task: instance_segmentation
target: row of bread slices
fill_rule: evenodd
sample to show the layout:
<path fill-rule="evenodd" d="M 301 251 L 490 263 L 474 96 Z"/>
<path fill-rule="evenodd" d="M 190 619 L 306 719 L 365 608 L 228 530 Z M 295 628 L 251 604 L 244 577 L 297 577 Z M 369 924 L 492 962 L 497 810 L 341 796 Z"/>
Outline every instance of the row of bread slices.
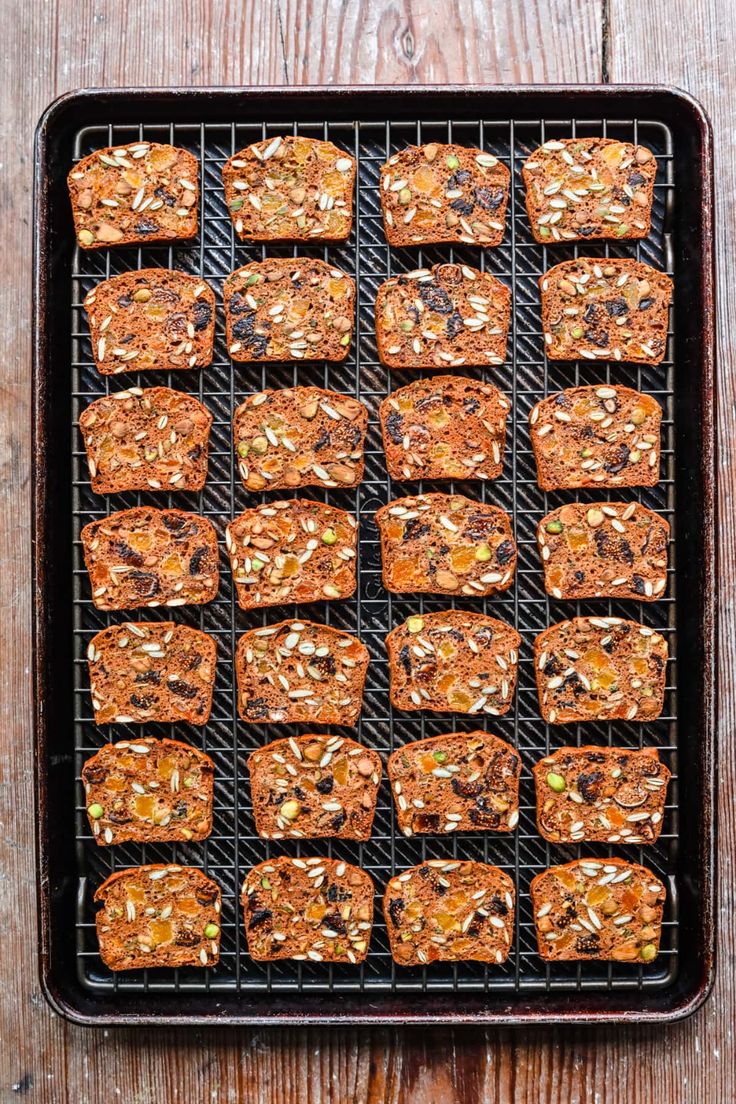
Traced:
<path fill-rule="evenodd" d="M 511 291 L 499 278 L 468 266 L 449 263 L 408 271 L 379 285 L 375 305 L 375 330 L 379 360 L 390 368 L 439 370 L 469 365 L 504 364 L 511 316 Z M 223 290 L 228 355 L 236 362 L 344 361 L 349 352 L 355 321 L 356 281 L 327 261 L 308 258 L 280 258 L 247 264 L 226 277 Z M 632 259 L 581 258 L 556 265 L 540 278 L 542 327 L 549 360 L 602 359 L 657 365 L 665 355 L 672 287 L 669 276 Z M 162 268 L 127 271 L 96 284 L 82 301 L 88 317 L 94 362 L 100 374 L 193 369 L 210 364 L 214 356 L 215 298 L 212 288 L 200 277 Z"/>
<path fill-rule="evenodd" d="M 296 387 L 253 393 L 236 408 L 233 421 L 233 440 L 239 474 L 247 491 L 295 489 L 302 487 L 350 488 L 363 481 L 368 409 L 354 398 L 316 387 Z M 590 487 L 600 489 L 656 485 L 660 476 L 662 408 L 654 398 L 622 386 L 592 385 L 564 390 L 537 403 L 530 412 L 530 427 L 540 486 L 545 490 Z M 131 388 L 94 400 L 79 418 L 94 492 L 104 494 L 132 491 L 198 491 L 206 484 L 212 414 L 196 397 L 162 387 Z M 379 406 L 387 470 L 394 480 L 492 480 L 502 475 L 509 402 L 493 385 L 459 376 L 441 376 L 417 381 L 390 393 Z"/>
<path fill-rule="evenodd" d="M 321 857 L 279 857 L 262 862 L 247 873 L 241 895 L 248 952 L 255 961 L 293 960 L 327 964 L 360 964 L 368 953 L 373 924 L 375 885 L 367 871 L 343 861 Z M 383 911 L 393 959 L 402 966 L 421 966 L 437 961 L 477 961 L 501 965 L 507 960 L 514 938 L 516 890 L 512 879 L 500 868 L 478 862 L 445 858 L 427 860 L 390 878 L 383 897 Z M 648 868 L 619 859 L 584 858 L 545 870 L 533 879 L 530 889 L 539 953 L 546 961 L 589 960 L 649 964 L 659 952 L 666 889 Z M 139 866 L 114 873 L 96 890 L 95 901 L 102 903 L 95 920 L 103 962 L 114 970 L 154 967 L 214 966 L 219 962 L 222 915 L 220 886 L 197 868 L 177 865 Z"/>
<path fill-rule="evenodd" d="M 363 841 L 371 836 L 382 770 L 381 755 L 342 735 L 310 734 L 274 740 L 248 755 L 253 816 L 257 833 L 263 839 L 296 839 L 333 838 Z M 99 845 L 205 840 L 212 832 L 214 763 L 207 754 L 177 740 L 140 737 L 106 745 L 83 764 L 82 773 L 86 810 L 93 836 Z M 400 829 L 405 836 L 474 832 L 512 832 L 519 823 L 519 781 L 522 757 L 509 743 L 485 731 L 453 732 L 408 743 L 390 754 L 387 767 Z M 590 747 L 563 747 L 539 760 L 533 768 L 538 833 L 546 840 L 563 844 L 593 842 L 638 845 L 655 843 L 662 830 L 670 772 L 653 749 L 638 750 Z"/>
<path fill-rule="evenodd" d="M 656 719 L 663 709 L 668 648 L 665 636 L 639 622 L 609 617 L 579 617 L 552 625 L 535 637 L 534 664 L 541 715 L 551 723 L 622 719 L 644 721 Z M 293 619 L 249 630 L 238 639 L 235 657 L 238 713 L 245 722 L 355 725 L 361 712 L 370 653 L 357 637 L 328 625 Z M 510 710 L 516 690 L 520 637 L 513 627 L 488 615 L 455 609 L 412 616 L 387 634 L 391 702 L 397 710 L 499 716 Z M 102 630 L 87 645 L 92 702 L 97 723 L 188 721 L 200 725 L 209 719 L 215 673 L 215 640 L 204 632 L 169 622 L 129 622 Z"/>
<path fill-rule="evenodd" d="M 522 168 L 528 214 L 534 239 L 547 244 L 592 239 L 641 239 L 649 235 L 657 160 L 647 147 L 615 139 L 592 137 L 547 140 L 527 157 Z M 263 139 L 235 153 L 224 163 L 222 174 L 225 199 L 236 235 L 243 241 L 346 241 L 352 228 L 356 159 L 329 141 L 289 135 Z M 85 249 L 190 239 L 197 235 L 200 182 L 200 162 L 190 151 L 169 145 L 141 140 L 98 150 L 78 161 L 69 173 L 68 182 L 78 244 Z M 503 240 L 510 182 L 510 170 L 494 155 L 477 148 L 434 142 L 393 153 L 381 168 L 379 190 L 387 241 L 395 246 L 420 246 L 432 243 L 496 246 Z"/>
<path fill-rule="evenodd" d="M 392 500 L 376 512 L 375 521 L 381 540 L 383 585 L 392 593 L 421 593 L 482 598 L 504 591 L 512 585 L 517 564 L 517 551 L 509 516 L 503 509 L 456 494 L 431 493 Z M 247 509 L 226 525 L 225 540 L 239 606 L 244 610 L 349 598 L 356 590 L 358 523 L 353 513 L 310 499 L 275 500 Z M 101 610 L 206 602 L 215 598 L 219 583 L 216 533 L 212 522 L 193 513 L 137 506 L 84 526 L 81 536 L 95 603 Z M 667 581 L 668 522 L 638 503 L 569 504 L 555 509 L 537 524 L 537 538 L 548 591 L 558 598 L 617 597 L 653 602 L 664 595 Z"/>

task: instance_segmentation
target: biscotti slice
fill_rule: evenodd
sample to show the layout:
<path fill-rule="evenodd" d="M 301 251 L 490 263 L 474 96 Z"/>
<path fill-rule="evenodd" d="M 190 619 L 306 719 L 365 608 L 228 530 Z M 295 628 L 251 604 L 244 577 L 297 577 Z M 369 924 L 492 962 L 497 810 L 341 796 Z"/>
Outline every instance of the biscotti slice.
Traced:
<path fill-rule="evenodd" d="M 125 842 L 164 842 L 202 840 L 212 831 L 213 799 L 213 763 L 209 756 L 187 744 L 175 740 L 146 738 L 105 745 L 83 765 L 82 774 L 88 820 L 97 844 L 107 845 Z"/>
<path fill-rule="evenodd" d="M 344 360 L 348 353 L 354 324 L 355 281 L 340 270 L 322 260 L 309 258 L 276 258 L 245 265 L 227 276 L 223 290 L 228 350 L 232 359 L 239 362 L 261 361 L 282 362 L 297 359 L 337 362 Z"/>
<path fill-rule="evenodd" d="M 584 858 L 561 866 L 553 867 L 536 876 L 530 884 L 539 953 L 546 961 L 609 960 L 639 964 L 651 962 L 659 952 L 664 902 L 666 894 L 665 886 L 647 868 L 618 859 Z"/>
<path fill-rule="evenodd" d="M 84 249 L 96 249 L 114 245 L 143 244 L 191 239 L 197 234 L 199 191 L 199 161 L 187 150 L 166 144 L 138 141 L 127 145 L 100 149 L 80 160 L 68 175 L 68 184 L 78 246 Z"/>
<path fill-rule="evenodd" d="M 295 499 L 283 501 L 272 501 L 245 511 L 226 527 L 226 543 L 240 607 L 246 609 L 289 603 L 304 603 L 328 599 L 343 599 L 352 595 L 356 587 L 357 522 L 354 516 L 343 510 L 317 501 Z"/>
<path fill-rule="evenodd" d="M 94 901 L 103 903 L 95 918 L 101 957 L 106 966 L 114 971 L 150 967 L 214 966 L 220 960 L 221 888 L 199 869 L 187 866 L 154 864 L 114 872 L 95 892 Z"/>
<path fill-rule="evenodd" d="M 531 440 L 537 466 L 539 487 L 544 491 L 586 487 L 622 487 L 655 486 L 659 480 L 661 407 L 651 396 L 622 386 L 594 385 L 568 389 L 546 397 L 534 406 L 530 414 Z"/>
<path fill-rule="evenodd" d="M 490 274 L 463 265 L 441 264 L 428 269 L 417 269 L 390 279 L 379 286 L 376 301 L 376 331 L 379 356 L 384 365 L 398 369 L 444 369 L 466 365 L 502 364 L 505 359 L 510 315 L 511 293 L 507 286 Z"/>
<path fill-rule="evenodd" d="M 549 140 L 534 151 L 522 167 L 522 176 L 526 189 L 526 207 L 534 238 L 541 243 L 599 239 L 640 239 L 648 236 L 651 229 L 651 213 L 657 162 L 651 151 L 643 146 L 608 138 L 592 137 Z"/>
<path fill-rule="evenodd" d="M 127 272 L 98 283 L 86 296 L 83 303 L 89 322 L 92 352 L 97 369 L 103 375 L 153 370 L 162 371 L 188 369 L 209 365 L 212 361 L 215 323 L 215 297 L 211 287 L 198 277 L 173 270 L 154 268 Z"/>
<path fill-rule="evenodd" d="M 92 703 L 97 724 L 122 723 L 178 723 L 205 724 L 210 716 L 216 664 L 216 639 L 206 633 L 185 625 L 162 622 L 128 622 L 106 628 L 92 638 L 87 648 Z"/>
<path fill-rule="evenodd" d="M 90 522 L 81 530 L 81 541 L 92 588 L 92 598 L 96 608 L 104 610 L 121 610 L 143 606 L 152 607 L 207 603 L 215 597 L 219 583 L 219 564 L 216 532 L 210 520 L 195 514 L 173 509 L 159 509 L 151 507 L 137 507 L 111 514 L 102 520 Z"/>
<path fill-rule="evenodd" d="M 423 146 L 410 146 L 391 156 L 381 169 L 380 190 L 385 232 L 390 246 L 406 246 L 439 243 L 463 243 L 481 246 L 497 246 L 503 238 L 511 172 L 495 156 L 479 149 L 450 144 L 431 143 Z"/>
<path fill-rule="evenodd" d="M 668 522 L 659 515 L 636 502 L 598 502 L 594 503 L 569 503 L 551 512 L 540 521 L 537 528 L 537 541 L 544 569 L 545 587 L 548 593 L 559 599 L 576 599 L 613 597 L 653 601 L 663 596 L 667 583 L 667 553 L 670 531 Z"/>
<path fill-rule="evenodd" d="M 158 491 L 197 491 L 203 489 L 207 474 L 209 436 L 213 416 L 197 398 L 165 387 L 144 389 L 133 388 L 98 398 L 81 413 L 79 424 L 86 448 L 92 488 L 96 493 L 109 494 L 133 490 Z"/>
<path fill-rule="evenodd" d="M 383 904 L 392 957 L 401 966 L 425 965 L 437 961 L 475 961 L 502 964 L 508 957 L 514 929 L 515 888 L 512 879 L 499 868 L 478 862 L 447 859 L 431 859 L 398 874 L 388 882 Z"/>
<path fill-rule="evenodd" d="M 661 832 L 670 772 L 660 761 L 656 749 L 631 750 L 618 747 L 562 747 L 539 761 L 533 768 L 536 790 L 538 831 L 546 840 L 560 843 L 599 842 L 637 845 L 656 842 Z"/>
<path fill-rule="evenodd" d="M 396 805 L 399 827 L 405 836 L 427 833 L 437 834 L 450 832 L 487 831 L 510 832 L 517 826 L 519 817 L 519 779 L 521 760 L 518 752 L 503 740 L 482 730 L 466 733 L 450 733 L 409 743 L 393 752 L 388 761 L 388 773 Z"/>
<path fill-rule="evenodd" d="M 376 523 L 380 534 L 384 587 L 394 593 L 429 593 L 460 594 L 473 597 L 487 596 L 508 589 L 512 584 L 516 566 L 517 552 L 508 515 L 500 508 L 461 496 L 436 492 L 393 500 L 376 512 Z"/>
<path fill-rule="evenodd" d="M 546 722 L 560 724 L 582 721 L 621 719 L 643 721 L 655 719 L 663 711 L 668 645 L 663 636 L 650 627 L 617 617 L 578 617 L 552 626 L 535 637 L 534 662 L 541 714 Z"/>
<path fill-rule="evenodd" d="M 516 686 L 520 637 L 516 630 L 504 622 L 482 614 L 456 610 L 413 616 L 390 632 L 386 639 L 389 659 L 391 702 L 397 708 L 409 711 L 424 710 L 473 714 L 502 715 L 510 709 Z"/>
<path fill-rule="evenodd" d="M 226 201 L 238 238 L 251 241 L 346 241 L 351 229 L 356 167 L 355 159 L 328 141 L 286 135 L 257 142 L 240 151 L 228 160 L 223 167 L 223 181 Z"/>
<path fill-rule="evenodd" d="M 579 258 L 558 264 L 540 277 L 542 325 L 548 360 L 603 359 L 655 365 L 661 363 L 666 351 L 669 311 L 672 295 L 672 282 L 669 276 L 649 266 L 630 259 Z"/>
<path fill-rule="evenodd" d="M 238 642 L 235 661 L 238 691 L 238 711 L 243 720 L 252 723 L 266 722 L 355 725 L 360 713 L 369 657 L 368 650 L 356 637 L 327 625 L 304 621 L 291 620 L 246 632 Z"/>
<path fill-rule="evenodd" d="M 236 410 L 234 416 L 234 441 L 240 475 L 245 487 L 251 491 L 318 486 L 330 488 L 356 486 L 363 480 L 365 439 L 369 413 L 363 404 L 349 396 L 316 387 L 296 387 L 288 389 L 263 391 L 249 396 Z"/>
<path fill-rule="evenodd" d="M 266 839 L 330 837 L 357 840 L 369 840 L 375 812 L 378 788 L 382 772 L 380 755 L 353 740 L 337 735 L 310 734 L 273 741 L 252 753 L 248 759 L 254 820 L 258 834 Z"/>
<path fill-rule="evenodd" d="M 330 963 L 360 963 L 365 959 L 372 932 L 374 887 L 371 877 L 363 870 L 346 862 L 319 857 L 301 858 L 278 857 L 255 866 L 246 877 L 241 894 L 249 954 L 255 961 L 276 961 L 282 959 Z"/>
<path fill-rule="evenodd" d="M 444 375 L 418 380 L 389 394 L 380 405 L 380 418 L 387 469 L 392 479 L 469 480 L 490 480 L 498 478 L 502 472 L 509 402 L 494 385 L 462 377 Z"/>

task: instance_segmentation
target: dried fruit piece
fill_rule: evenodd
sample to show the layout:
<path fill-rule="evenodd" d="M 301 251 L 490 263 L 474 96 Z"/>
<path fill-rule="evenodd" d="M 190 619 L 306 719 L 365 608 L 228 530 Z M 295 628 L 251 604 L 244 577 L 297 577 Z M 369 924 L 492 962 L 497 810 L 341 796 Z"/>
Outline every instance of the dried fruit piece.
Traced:
<path fill-rule="evenodd" d="M 616 487 L 655 486 L 659 480 L 661 405 L 648 395 L 617 385 L 595 385 L 569 389 L 546 397 L 534 406 L 530 414 L 531 436 L 541 490 L 552 490 L 585 487 Z"/>
<path fill-rule="evenodd" d="M 226 201 L 238 238 L 251 241 L 345 241 L 350 234 L 356 169 L 355 159 L 330 142 L 303 137 L 286 135 L 265 139 L 243 149 L 227 160 L 223 168 L 223 181 Z"/>
<path fill-rule="evenodd" d="M 540 834 L 547 840 L 564 843 L 591 842 L 622 843 L 636 845 L 655 842 L 661 833 L 670 771 L 659 760 L 656 749 L 635 750 L 605 747 L 563 747 L 538 762 L 533 768 L 537 798 L 537 823 Z"/>
<path fill-rule="evenodd" d="M 130 389 L 96 399 L 81 413 L 79 422 L 86 449 L 93 492 L 104 494 L 133 490 L 160 491 L 200 491 L 206 482 L 209 438 L 212 416 L 205 406 L 194 397 L 166 388 Z"/>
<path fill-rule="evenodd" d="M 98 283 L 86 296 L 83 304 L 88 317 L 92 350 L 97 369 L 103 375 L 155 370 L 191 369 L 208 365 L 212 362 L 215 324 L 215 297 L 212 289 L 203 279 L 174 270 L 154 268 L 126 272 Z"/>
<path fill-rule="evenodd" d="M 380 359 L 387 367 L 409 369 L 446 369 L 463 365 L 503 364 L 506 356 L 507 335 L 510 319 L 511 294 L 507 286 L 491 275 L 465 265 L 441 264 L 428 269 L 417 269 L 388 280 L 379 286 L 376 302 L 376 332 Z"/>
<path fill-rule="evenodd" d="M 331 488 L 355 486 L 362 481 L 364 469 L 364 447 L 368 416 L 366 406 L 349 396 L 315 387 L 298 387 L 257 393 L 248 398 L 236 409 L 234 417 L 234 442 L 240 475 L 247 490 L 295 488 L 313 485 Z"/>
<path fill-rule="evenodd" d="M 94 901 L 103 903 L 95 918 L 101 958 L 107 967 L 115 971 L 150 967 L 215 966 L 219 960 L 221 896 L 220 886 L 198 869 L 184 866 L 154 864 L 114 872 L 95 892 Z"/>
<path fill-rule="evenodd" d="M 206 838 L 212 830 L 213 795 L 213 763 L 209 756 L 187 744 L 174 740 L 143 737 L 134 741 L 124 741 L 104 746 L 83 765 L 82 778 L 90 826 L 97 844 L 104 845 L 126 842 L 194 841 Z"/>
<path fill-rule="evenodd" d="M 112 245 L 147 244 L 152 242 L 186 240 L 196 236 L 199 198 L 199 164 L 197 158 L 187 150 L 168 145 L 143 141 L 138 141 L 127 145 L 101 149 L 81 159 L 68 174 L 68 184 L 78 245 L 84 249 L 97 249 Z"/>
<path fill-rule="evenodd" d="M 286 501 L 272 501 L 244 512 L 226 527 L 226 542 L 240 607 L 246 609 L 289 603 L 303 603 L 327 599 L 345 599 L 354 592 L 356 585 L 357 522 L 353 516 L 345 511 L 316 501 L 295 499 Z"/>
<path fill-rule="evenodd" d="M 628 962 L 635 964 L 652 961 L 659 951 L 664 903 L 666 894 L 664 885 L 648 868 L 618 859 L 583 858 L 574 862 L 548 869 L 532 879 L 531 892 L 539 953 L 547 961 L 565 961 L 590 960 Z"/>
<path fill-rule="evenodd" d="M 216 661 L 216 639 L 199 630 L 170 622 L 127 622 L 102 630 L 91 639 L 87 651 L 92 702 L 96 724 L 157 722 L 205 724 L 210 716 Z"/>
<path fill-rule="evenodd" d="M 508 515 L 499 508 L 458 495 L 432 493 L 393 500 L 375 512 L 381 541 L 384 586 L 391 592 L 460 594 L 473 597 L 492 595 L 511 587 L 516 566 L 517 553 Z"/>
<path fill-rule="evenodd" d="M 299 858 L 278 857 L 251 868 L 245 880 L 241 895 L 249 954 L 256 961 L 274 961 L 285 959 L 316 962 L 357 964 L 365 960 L 372 932 L 374 885 L 369 875 L 363 870 L 346 862 L 319 857 Z"/>
<path fill-rule="evenodd" d="M 179 510 L 137 507 L 114 513 L 103 519 L 86 524 L 81 532 L 85 563 L 90 576 L 93 602 L 98 609 L 113 610 L 141 607 L 174 606 L 209 602 L 216 596 L 219 582 L 219 562 L 216 532 L 209 519 Z"/>
<path fill-rule="evenodd" d="M 383 903 L 392 956 L 402 966 L 422 965 L 438 961 L 477 961 L 501 964 L 507 960 L 514 929 L 515 888 L 512 879 L 499 868 L 478 862 L 433 858 L 394 876 L 388 883 Z"/>
<path fill-rule="evenodd" d="M 457 376 L 435 376 L 416 381 L 391 393 L 381 404 L 380 417 L 387 468 L 391 478 L 399 480 L 420 479 L 445 480 L 449 479 L 488 480 L 498 478 L 502 472 L 509 401 L 493 385 Z"/>
<path fill-rule="evenodd" d="M 390 157 L 381 170 L 380 193 L 386 237 L 390 245 L 400 246 L 458 242 L 481 246 L 497 246 L 503 239 L 510 180 L 509 169 L 493 155 L 476 148 L 432 143 L 425 146 L 409 146 Z"/>
<path fill-rule="evenodd" d="M 516 685 L 520 637 L 516 630 L 502 621 L 481 614 L 455 610 L 422 615 L 419 630 L 412 619 L 392 630 L 386 639 L 389 658 L 392 704 L 398 709 L 474 714 L 501 715 L 510 709 Z"/>
<path fill-rule="evenodd" d="M 657 162 L 651 151 L 643 146 L 608 138 L 593 137 L 549 140 L 531 154 L 522 167 L 522 178 L 526 187 L 526 208 L 535 240 L 543 243 L 600 239 L 640 239 L 648 236 L 651 229 L 651 213 Z"/>
<path fill-rule="evenodd" d="M 388 767 L 400 829 L 407 837 L 416 834 L 479 831 L 512 831 L 518 823 L 519 811 L 518 785 L 521 762 L 518 752 L 504 741 L 489 733 L 476 731 L 467 733 L 451 733 L 412 742 L 394 751 L 389 758 Z"/>
<path fill-rule="evenodd" d="M 669 276 L 647 265 L 628 259 L 602 258 L 580 258 L 558 264 L 540 277 L 542 320 L 546 354 L 549 360 L 600 359 L 652 364 L 659 364 L 665 355 L 670 304 L 672 299 L 672 281 Z"/>
<path fill-rule="evenodd" d="M 369 657 L 367 649 L 356 637 L 326 625 L 292 620 L 246 632 L 238 642 L 235 662 L 238 688 L 238 708 L 240 716 L 247 722 L 306 723 L 353 725 L 359 716 Z"/>
<path fill-rule="evenodd" d="M 254 817 L 258 834 L 265 839 L 330 837 L 366 841 L 370 836 L 382 770 L 380 755 L 350 739 L 337 735 L 309 734 L 274 741 L 252 753 L 248 760 Z"/>
<path fill-rule="evenodd" d="M 272 258 L 266 261 L 250 263 L 230 274 L 225 281 L 223 292 L 228 350 L 233 360 L 238 362 L 308 360 L 343 361 L 348 354 L 354 325 L 355 281 L 345 273 L 322 260 L 310 258 Z"/>
<path fill-rule="evenodd" d="M 657 718 L 663 707 L 668 646 L 663 636 L 652 628 L 616 617 L 578 617 L 552 626 L 537 636 L 534 646 L 534 662 L 541 713 L 546 722 L 560 724 L 581 721 L 622 719 L 644 721 Z"/>
<path fill-rule="evenodd" d="M 569 503 L 553 511 L 541 520 L 537 527 L 537 541 L 544 569 L 546 591 L 559 599 L 574 599 L 608 597 L 628 598 L 644 601 L 654 601 L 663 596 L 667 586 L 667 551 L 669 539 L 669 524 L 664 518 L 637 503 L 602 502 L 597 504 Z"/>

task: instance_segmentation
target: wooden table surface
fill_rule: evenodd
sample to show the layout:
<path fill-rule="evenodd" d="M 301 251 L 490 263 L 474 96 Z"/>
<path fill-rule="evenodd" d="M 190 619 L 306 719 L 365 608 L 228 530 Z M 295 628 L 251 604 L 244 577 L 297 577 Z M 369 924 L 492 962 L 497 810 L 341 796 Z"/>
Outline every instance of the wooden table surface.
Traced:
<path fill-rule="evenodd" d="M 736 700 L 729 644 L 736 638 L 736 521 L 729 505 L 736 475 L 732 426 L 736 385 L 736 300 L 732 293 L 736 174 L 731 101 L 736 85 L 736 6 L 727 0 L 280 0 L 24 0 L 1 0 L 3 78 L 0 117 L 4 139 L 1 193 L 6 280 L 0 288 L 5 329 L 0 332 L 0 526 L 3 559 L 0 664 L 0 930 L 5 931 L 0 960 L 0 1099 L 77 1104 L 182 1104 L 226 1102 L 324 1104 L 464 1104 L 544 1101 L 562 1104 L 726 1104 L 736 1098 L 733 1037 L 736 984 L 733 969 L 736 829 L 732 732 Z M 71 88 L 100 85 L 585 82 L 664 82 L 686 88 L 705 104 L 715 127 L 720 284 L 719 307 L 721 551 L 720 934 L 718 981 L 710 1002 L 691 1019 L 670 1029 L 533 1031 L 265 1030 L 240 1032 L 92 1030 L 69 1025 L 50 1011 L 37 983 L 30 671 L 30 317 L 32 132 L 36 120 L 50 99 Z"/>

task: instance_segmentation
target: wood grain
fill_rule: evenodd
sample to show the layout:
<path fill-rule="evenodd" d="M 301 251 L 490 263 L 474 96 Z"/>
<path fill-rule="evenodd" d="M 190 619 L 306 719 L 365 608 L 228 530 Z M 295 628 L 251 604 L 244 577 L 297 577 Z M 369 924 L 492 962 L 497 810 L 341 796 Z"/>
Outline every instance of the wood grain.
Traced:
<path fill-rule="evenodd" d="M 733 1100 L 736 1090 L 731 1029 L 735 997 L 729 950 L 734 944 L 734 752 L 723 738 L 721 758 L 721 969 L 715 998 L 693 1020 L 668 1031 L 605 1032 L 352 1031 L 156 1032 L 82 1030 L 51 1014 L 35 982 L 35 888 L 32 817 L 30 663 L 29 329 L 31 125 L 51 97 L 76 86 L 133 84 L 386 83 L 601 80 L 605 0 L 444 0 L 250 0 L 181 0 L 171 3 L 53 0 L 39 4 L 0 0 L 5 33 L 0 124 L 7 143 L 0 196 L 4 218 L 5 267 L 13 276 L 0 285 L 0 304 L 6 323 L 0 331 L 0 540 L 3 553 L 0 642 L 0 880 L 0 922 L 6 935 L 0 992 L 0 1101 L 25 1099 L 56 1104 L 219 1102 L 327 1104 L 507 1104 L 545 1100 L 546 1104 L 702 1104 Z M 729 98 L 735 84 L 736 14 L 732 6 L 711 0 L 608 1 L 606 54 L 611 80 L 661 80 L 686 86 L 703 99 L 713 116 L 718 147 L 721 280 L 721 486 L 724 505 L 735 489 L 734 442 L 729 433 L 736 395 L 735 306 L 725 290 L 735 271 L 727 234 L 734 221 L 736 158 L 730 138 Z M 734 727 L 734 663 L 726 648 L 734 638 L 736 523 L 725 515 L 721 529 L 723 572 L 723 737 Z"/>

